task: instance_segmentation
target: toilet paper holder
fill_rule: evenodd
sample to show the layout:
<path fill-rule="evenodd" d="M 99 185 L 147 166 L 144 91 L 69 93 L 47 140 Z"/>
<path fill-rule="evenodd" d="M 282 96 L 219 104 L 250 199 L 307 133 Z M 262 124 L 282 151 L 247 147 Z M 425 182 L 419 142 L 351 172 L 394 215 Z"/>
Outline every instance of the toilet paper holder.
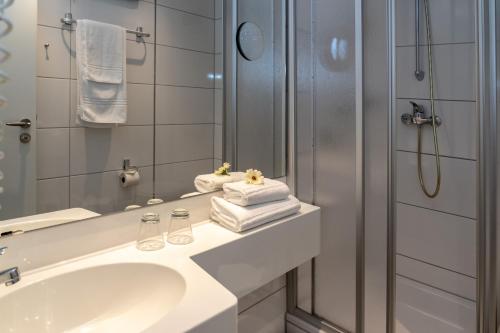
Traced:
<path fill-rule="evenodd" d="M 123 161 L 123 165 L 122 167 L 124 172 L 129 173 L 133 173 L 138 172 L 138 167 L 130 165 L 130 159 L 124 159 Z"/>

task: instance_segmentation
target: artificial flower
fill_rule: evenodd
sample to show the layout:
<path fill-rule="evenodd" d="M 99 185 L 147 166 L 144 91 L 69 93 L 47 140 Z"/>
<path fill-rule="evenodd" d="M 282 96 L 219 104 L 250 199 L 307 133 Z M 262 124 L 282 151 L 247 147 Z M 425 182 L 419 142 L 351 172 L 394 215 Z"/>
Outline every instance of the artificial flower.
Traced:
<path fill-rule="evenodd" d="M 216 170 L 215 170 L 214 174 L 219 176 L 223 176 L 226 175 L 226 176 L 230 175 L 229 171 L 230 171 L 231 164 L 227 162 L 226 161 L 223 165 Z"/>
<path fill-rule="evenodd" d="M 254 169 L 248 169 L 246 172 L 246 183 L 256 185 L 260 185 L 264 184 L 264 177 L 261 171 Z"/>

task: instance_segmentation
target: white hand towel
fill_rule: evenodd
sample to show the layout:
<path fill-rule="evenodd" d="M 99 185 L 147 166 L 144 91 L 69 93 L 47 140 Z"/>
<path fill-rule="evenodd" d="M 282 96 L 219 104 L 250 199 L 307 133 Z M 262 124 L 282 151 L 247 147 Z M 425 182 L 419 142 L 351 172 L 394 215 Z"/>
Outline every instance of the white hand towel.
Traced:
<path fill-rule="evenodd" d="M 264 184 L 258 185 L 248 184 L 244 181 L 242 181 L 231 183 L 227 183 L 223 185 L 224 195 L 224 199 L 240 206 L 247 206 L 259 204 L 286 199 L 290 193 L 289 187 L 282 182 L 266 178 L 264 180 Z"/>
<path fill-rule="evenodd" d="M 245 173 L 241 172 L 231 172 L 229 176 L 221 176 L 213 174 L 209 174 L 201 175 L 197 176 L 194 181 L 194 184 L 197 190 L 202 193 L 206 193 L 216 191 L 222 189 L 223 184 L 230 182 L 236 182 L 241 180 L 245 178 Z"/>
<path fill-rule="evenodd" d="M 91 81 L 104 83 L 119 84 L 123 82 L 123 75 L 125 70 L 124 57 L 124 53 L 126 41 L 126 32 L 124 28 L 114 25 L 88 20 L 79 20 L 77 23 L 77 41 L 80 47 L 76 49 L 81 60 L 82 70 L 82 78 Z"/>
<path fill-rule="evenodd" d="M 293 214 L 297 213 L 301 207 L 300 203 L 295 197 L 291 196 L 284 200 L 258 205 L 243 207 L 229 202 L 222 198 L 213 196 L 211 200 L 212 205 L 211 214 L 212 219 L 229 229 L 236 232 L 241 232 L 264 224 Z"/>
<path fill-rule="evenodd" d="M 87 20 L 78 20 L 77 24 L 76 43 L 77 77 L 77 91 L 78 95 L 77 116 L 77 122 L 82 125 L 90 127 L 109 127 L 114 124 L 126 124 L 127 116 L 126 65 L 126 32 L 124 28 Z M 106 45 L 105 41 L 114 41 L 113 45 Z M 113 66 L 113 64 L 120 62 L 119 66 Z M 103 32 L 101 36 L 98 32 Z M 106 38 L 110 35 L 114 37 Z M 107 53 L 112 54 L 107 57 Z"/>

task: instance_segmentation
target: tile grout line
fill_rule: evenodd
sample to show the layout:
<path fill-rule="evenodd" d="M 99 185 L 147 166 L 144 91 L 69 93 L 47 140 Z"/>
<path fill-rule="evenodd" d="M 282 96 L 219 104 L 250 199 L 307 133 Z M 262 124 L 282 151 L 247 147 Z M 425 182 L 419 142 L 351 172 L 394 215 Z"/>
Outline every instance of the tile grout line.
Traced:
<path fill-rule="evenodd" d="M 396 204 L 401 204 L 409 206 L 426 210 L 449 215 L 466 219 L 470 221 L 471 222 L 477 223 L 477 218 L 471 217 L 450 212 L 427 207 L 398 200 L 396 200 Z"/>
<path fill-rule="evenodd" d="M 461 272 L 450 269 L 446 267 L 437 265 L 421 259 L 415 258 L 411 256 L 404 254 L 400 252 L 396 252 L 396 254 L 402 257 L 409 259 L 428 265 L 450 272 L 469 278 L 473 279 L 477 279 L 478 278 Z"/>
<path fill-rule="evenodd" d="M 453 296 L 457 297 L 476 303 L 476 301 L 467 297 L 463 296 L 458 294 L 441 288 L 436 286 L 434 286 L 428 283 L 426 283 L 404 275 L 399 273 L 396 273 L 395 275 L 409 280 L 422 285 L 438 290 L 447 294 L 453 295 Z"/>
<path fill-rule="evenodd" d="M 253 308 L 267 300 L 280 292 L 281 292 L 284 288 L 286 292 L 286 285 L 284 285 L 277 290 L 269 294 L 252 305 L 240 311 L 238 311 L 238 315 L 240 315 L 244 313 L 249 310 L 253 309 Z"/>
<path fill-rule="evenodd" d="M 71 174 L 67 175 L 51 177 L 41 178 L 37 178 L 37 181 L 42 181 L 58 179 L 77 177 L 85 176 L 89 176 L 102 174 L 122 171 L 121 167 L 120 169 L 113 169 L 101 171 L 92 172 L 84 173 Z M 214 158 L 211 157 L 204 158 L 179 161 L 164 163 L 151 164 L 143 165 L 137 165 L 138 168 L 141 169 L 158 166 L 174 165 L 179 164 L 184 164 L 193 162 L 210 161 Z"/>

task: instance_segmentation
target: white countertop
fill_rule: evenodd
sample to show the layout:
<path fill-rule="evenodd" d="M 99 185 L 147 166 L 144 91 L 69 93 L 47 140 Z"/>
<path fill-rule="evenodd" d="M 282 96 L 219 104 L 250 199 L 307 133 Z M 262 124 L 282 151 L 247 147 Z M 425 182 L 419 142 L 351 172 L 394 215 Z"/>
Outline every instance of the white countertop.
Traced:
<path fill-rule="evenodd" d="M 301 211 L 297 214 L 278 220 L 242 233 L 234 233 L 211 221 L 196 224 L 193 229 L 194 242 L 187 245 L 172 245 L 167 242 L 165 248 L 152 252 L 143 252 L 135 249 L 135 242 L 26 272 L 21 272 L 22 278 L 20 282 L 7 288 L 0 288 L 0 301 L 3 296 L 31 284 L 49 277 L 89 267 L 117 263 L 150 263 L 171 268 L 179 272 L 184 278 L 187 286 L 184 296 L 178 305 L 145 332 L 236 332 L 237 308 L 237 297 L 245 295 L 319 254 L 320 246 L 320 211 L 318 207 L 302 204 Z M 147 283 L 147 281 L 139 281 L 136 283 Z"/>

